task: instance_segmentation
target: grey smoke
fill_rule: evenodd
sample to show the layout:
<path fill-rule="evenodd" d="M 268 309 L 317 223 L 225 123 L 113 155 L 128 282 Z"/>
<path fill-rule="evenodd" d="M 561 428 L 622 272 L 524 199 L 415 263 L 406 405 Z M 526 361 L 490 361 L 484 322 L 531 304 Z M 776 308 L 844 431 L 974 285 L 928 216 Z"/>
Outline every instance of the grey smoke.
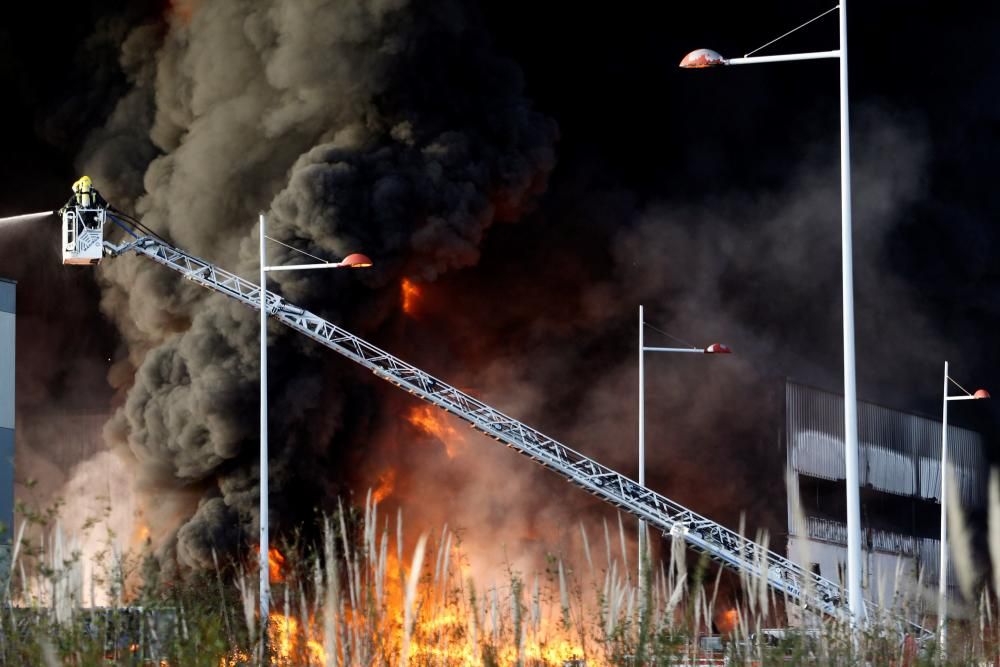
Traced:
<path fill-rule="evenodd" d="M 516 67 L 490 52 L 488 35 L 463 3 L 241 2 L 198 3 L 189 23 L 175 16 L 165 32 L 155 26 L 138 27 L 124 42 L 122 64 L 133 85 L 90 144 L 84 167 L 113 202 L 134 208 L 145 223 L 183 248 L 250 276 L 256 267 L 255 213 L 269 210 L 271 234 L 314 253 L 333 257 L 363 247 L 381 266 L 366 279 L 366 300 L 373 304 L 395 299 L 398 276 L 405 274 L 427 280 L 476 262 L 486 229 L 495 222 L 517 219 L 543 189 L 554 162 L 555 123 L 530 108 Z M 212 549 L 232 549 L 253 532 L 256 516 L 256 432 L 257 332 L 251 311 L 188 285 L 170 272 L 137 259 L 119 259 L 101 266 L 102 308 L 122 332 L 128 351 L 113 373 L 127 397 L 106 428 L 107 439 L 133 459 L 150 504 L 181 502 L 174 519 L 153 530 L 177 535 L 162 542 L 186 566 L 209 565 Z M 281 435 L 275 451 L 274 489 L 278 504 L 290 478 L 308 470 L 313 450 L 329 449 L 344 430 L 346 405 L 358 402 L 321 364 L 297 360 L 276 330 L 275 371 L 272 382 L 273 432 Z M 287 277 L 278 286 L 288 297 L 314 303 L 330 287 L 311 277 Z M 387 309 L 367 308 L 366 328 L 377 326 Z M 336 311 L 348 315 L 359 308 L 341 297 Z M 313 477 L 343 478 L 340 470 L 315 471 Z M 333 499 L 314 498 L 319 507 Z"/>

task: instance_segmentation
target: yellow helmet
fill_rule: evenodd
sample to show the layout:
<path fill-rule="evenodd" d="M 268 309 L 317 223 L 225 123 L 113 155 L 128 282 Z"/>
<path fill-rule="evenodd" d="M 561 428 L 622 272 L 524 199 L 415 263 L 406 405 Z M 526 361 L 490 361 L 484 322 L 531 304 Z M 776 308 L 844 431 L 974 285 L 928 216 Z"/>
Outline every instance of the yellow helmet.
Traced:
<path fill-rule="evenodd" d="M 74 192 L 91 190 L 92 185 L 92 179 L 88 176 L 84 175 L 73 184 L 73 190 Z"/>

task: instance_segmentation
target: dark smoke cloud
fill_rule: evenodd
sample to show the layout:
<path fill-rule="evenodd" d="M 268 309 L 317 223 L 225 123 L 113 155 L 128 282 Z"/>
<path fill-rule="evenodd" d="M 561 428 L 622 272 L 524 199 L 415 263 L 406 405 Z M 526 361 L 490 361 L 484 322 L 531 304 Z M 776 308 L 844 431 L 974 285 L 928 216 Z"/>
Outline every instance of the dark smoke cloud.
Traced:
<path fill-rule="evenodd" d="M 344 288 L 374 305 L 366 308 L 339 295 L 336 313 L 367 312 L 363 320 L 371 330 L 386 311 L 377 304 L 396 299 L 396 280 L 402 273 L 427 280 L 477 261 L 485 231 L 495 222 L 516 219 L 543 189 L 554 162 L 555 123 L 531 109 L 515 66 L 490 52 L 488 36 L 472 11 L 458 3 L 231 2 L 198 3 L 190 17 L 172 16 L 166 32 L 154 26 L 139 27 L 124 42 L 122 63 L 133 85 L 93 140 L 84 164 L 113 200 L 132 202 L 145 223 L 183 248 L 251 276 L 256 266 L 256 212 L 270 209 L 270 234 L 313 253 L 336 257 L 358 248 L 378 258 L 380 268 L 366 279 L 370 289 Z M 250 310 L 193 288 L 160 267 L 125 257 L 101 266 L 102 309 L 118 325 L 128 347 L 127 368 L 115 371 L 128 395 L 105 431 L 110 440 L 133 457 L 142 486 L 152 498 L 184 505 L 175 516 L 176 538 L 163 542 L 183 566 L 210 564 L 212 549 L 231 549 L 253 532 L 256 519 L 256 436 L 257 330 Z M 287 482 L 321 494 L 344 475 L 336 469 L 317 470 L 315 449 L 328 449 L 365 415 L 364 401 L 318 363 L 303 361 L 275 330 L 271 433 L 278 434 L 273 475 L 278 507 Z M 312 276 L 277 280 L 283 293 L 311 305 L 329 288 Z M 333 501 L 319 494 L 299 510 Z"/>
<path fill-rule="evenodd" d="M 783 453 L 780 434 L 785 375 L 834 389 L 841 385 L 840 231 L 838 174 L 828 152 L 814 148 L 790 172 L 788 183 L 764 196 L 733 188 L 708 199 L 658 199 L 642 206 L 628 192 L 603 188 L 585 175 L 542 208 L 551 229 L 528 225 L 541 236 L 525 245 L 523 233 L 509 233 L 475 270 L 449 276 L 429 288 L 423 315 L 405 334 L 416 337 L 420 365 L 484 397 L 486 401 L 630 476 L 636 473 L 637 305 L 645 304 L 648 322 L 700 345 L 721 340 L 736 349 L 731 357 L 647 354 L 647 478 L 654 489 L 735 529 L 745 511 L 751 531 L 761 526 L 778 535 L 784 531 Z M 506 557 L 540 556 L 554 544 L 573 545 L 582 518 L 596 540 L 594 516 L 607 515 L 606 508 L 547 472 L 484 438 L 465 436 L 466 444 L 451 461 L 406 427 L 380 436 L 382 456 L 369 477 L 394 462 L 409 473 L 397 491 L 408 512 L 434 522 L 468 527 L 466 543 L 495 568 Z M 870 108 L 858 115 L 855 157 L 855 273 L 861 378 L 889 375 L 902 386 L 921 382 L 919 360 L 942 344 L 917 291 L 905 283 L 886 261 L 890 239 L 922 192 L 928 157 L 922 127 L 903 123 L 882 109 Z M 675 341 L 647 329 L 647 344 L 676 345 Z M 446 332 L 433 324 L 444 319 L 450 323 Z M 420 503 L 427 497 L 446 499 L 438 503 Z M 560 237 L 571 249 L 559 250 Z"/>

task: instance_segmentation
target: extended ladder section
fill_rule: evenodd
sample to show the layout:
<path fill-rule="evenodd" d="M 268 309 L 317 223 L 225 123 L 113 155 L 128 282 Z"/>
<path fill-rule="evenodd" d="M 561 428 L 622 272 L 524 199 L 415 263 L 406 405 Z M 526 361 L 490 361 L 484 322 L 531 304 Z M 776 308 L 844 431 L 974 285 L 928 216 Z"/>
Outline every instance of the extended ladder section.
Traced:
<path fill-rule="evenodd" d="M 824 578 L 608 468 L 314 314 L 286 302 L 270 291 L 265 294 L 265 308 L 272 318 L 371 370 L 374 374 L 469 423 L 473 428 L 511 447 L 601 499 L 641 519 L 665 534 L 682 537 L 691 548 L 754 578 L 762 578 L 779 593 L 803 607 L 845 619 L 847 614 L 842 587 Z M 151 237 L 144 237 L 121 245 L 105 244 L 106 251 L 114 257 L 131 251 L 171 268 L 193 282 L 233 298 L 256 310 L 260 306 L 260 286 Z M 866 599 L 867 618 L 895 623 L 900 631 L 923 637 L 929 633 L 915 624 L 886 613 Z"/>

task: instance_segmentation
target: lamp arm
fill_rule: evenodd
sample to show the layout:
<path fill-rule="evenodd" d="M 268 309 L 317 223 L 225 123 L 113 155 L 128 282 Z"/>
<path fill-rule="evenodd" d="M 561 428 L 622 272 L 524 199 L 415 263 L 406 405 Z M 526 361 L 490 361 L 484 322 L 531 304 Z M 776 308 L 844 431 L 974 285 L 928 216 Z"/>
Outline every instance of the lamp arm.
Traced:
<path fill-rule="evenodd" d="M 841 52 L 839 49 L 830 51 L 766 56 L 758 56 L 735 58 L 731 58 L 724 61 L 726 65 L 738 65 L 777 62 L 798 61 L 837 58 L 841 58 Z"/>
<path fill-rule="evenodd" d="M 344 266 L 342 263 L 336 262 L 331 262 L 329 263 L 324 263 L 302 264 L 292 265 L 266 266 L 264 270 L 267 272 L 296 270 L 319 269 L 340 268 Z"/>

